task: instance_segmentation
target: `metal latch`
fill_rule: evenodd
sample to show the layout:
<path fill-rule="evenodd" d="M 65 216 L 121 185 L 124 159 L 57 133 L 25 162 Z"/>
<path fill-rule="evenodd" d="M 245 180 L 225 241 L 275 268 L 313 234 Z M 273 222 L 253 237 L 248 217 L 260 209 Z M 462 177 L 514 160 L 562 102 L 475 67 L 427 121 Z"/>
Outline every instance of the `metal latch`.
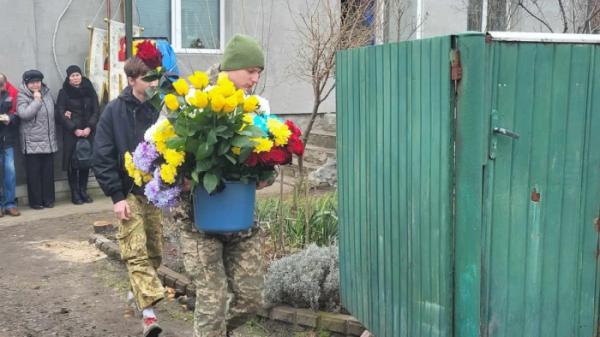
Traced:
<path fill-rule="evenodd" d="M 498 136 L 502 136 L 509 137 L 515 140 L 520 138 L 520 134 L 516 132 L 503 127 L 498 126 L 499 122 L 499 114 L 497 110 L 492 110 L 491 117 L 491 125 L 492 135 L 490 140 L 489 155 L 490 159 L 495 159 L 497 150 L 498 142 Z"/>
<path fill-rule="evenodd" d="M 520 135 L 519 134 L 515 132 L 504 128 L 498 127 L 494 127 L 493 130 L 494 133 L 510 137 L 514 139 L 519 139 Z"/>

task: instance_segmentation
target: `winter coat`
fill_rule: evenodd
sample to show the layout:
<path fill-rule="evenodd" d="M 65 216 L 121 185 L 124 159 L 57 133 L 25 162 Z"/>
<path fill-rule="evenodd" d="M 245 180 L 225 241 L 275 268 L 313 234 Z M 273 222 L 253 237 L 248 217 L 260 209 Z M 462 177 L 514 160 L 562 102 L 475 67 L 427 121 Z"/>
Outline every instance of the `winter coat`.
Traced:
<path fill-rule="evenodd" d="M 65 81 L 62 88 L 59 92 L 56 107 L 56 119 L 61 122 L 63 129 L 63 157 L 62 164 L 63 170 L 68 170 L 72 156 L 78 137 L 73 133 L 78 129 L 82 130 L 89 127 L 93 132 L 86 138 L 93 142 L 93 135 L 99 116 L 99 106 L 97 94 L 92 84 L 85 76 L 82 80 L 80 87 L 74 87 L 69 84 L 68 77 Z M 65 117 L 65 111 L 71 111 L 71 118 Z"/>
<path fill-rule="evenodd" d="M 159 112 L 155 110 L 149 102 L 141 103 L 132 93 L 131 87 L 126 87 L 118 98 L 108 103 L 101 115 L 97 126 L 94 141 L 94 153 L 92 165 L 95 176 L 104 193 L 112 198 L 113 203 L 123 200 L 130 192 L 141 196 L 144 192 L 140 187 L 134 186 L 133 181 L 126 172 L 124 164 L 124 156 L 127 151 L 133 153 L 138 144 L 143 141 L 146 130 L 156 122 L 159 116 Z"/>
<path fill-rule="evenodd" d="M 8 126 L 2 122 L 0 122 L 0 149 L 4 149 L 16 146 L 18 134 L 18 122 L 19 120 L 16 114 L 16 104 L 18 92 L 8 81 L 6 84 L 6 91 L 0 92 L 0 114 L 7 114 L 10 119 Z"/>
<path fill-rule="evenodd" d="M 57 152 L 58 148 L 56 137 L 56 130 L 54 110 L 54 100 L 51 95 L 50 91 L 46 85 L 42 85 L 41 93 L 42 97 L 42 101 L 34 100 L 32 92 L 27 88 L 25 84 L 21 84 L 19 88 L 20 91 L 17 97 L 17 114 L 20 119 L 20 136 L 22 152 L 25 154 L 45 154 Z"/>

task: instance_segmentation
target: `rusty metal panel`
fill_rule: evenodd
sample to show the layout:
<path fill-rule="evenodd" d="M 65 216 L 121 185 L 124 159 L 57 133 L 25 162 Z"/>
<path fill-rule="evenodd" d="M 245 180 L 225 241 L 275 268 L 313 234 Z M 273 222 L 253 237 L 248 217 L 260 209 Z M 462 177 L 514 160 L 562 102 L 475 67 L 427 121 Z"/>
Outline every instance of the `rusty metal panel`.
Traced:
<path fill-rule="evenodd" d="M 379 337 L 426 336 L 452 336 L 452 216 L 453 118 L 452 87 L 450 64 L 451 36 L 339 52 L 337 59 L 337 148 L 339 181 L 340 251 L 342 301 L 349 311 Z"/>
<path fill-rule="evenodd" d="M 491 41 L 488 45 L 491 65 L 489 71 L 491 96 L 489 102 L 490 126 L 489 161 L 485 168 L 482 248 L 482 336 L 499 337 L 595 336 L 598 304 L 596 293 L 598 236 L 594 221 L 600 209 L 600 132 L 600 46 L 596 44 L 569 44 Z M 514 134 L 493 132 L 493 128 L 502 128 Z"/>

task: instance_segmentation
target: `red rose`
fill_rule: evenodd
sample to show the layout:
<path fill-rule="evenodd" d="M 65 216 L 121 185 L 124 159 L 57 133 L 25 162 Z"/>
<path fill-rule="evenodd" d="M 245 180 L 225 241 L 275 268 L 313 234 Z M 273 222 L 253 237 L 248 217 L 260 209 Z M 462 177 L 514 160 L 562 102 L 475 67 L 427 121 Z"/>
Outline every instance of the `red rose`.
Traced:
<path fill-rule="evenodd" d="M 272 162 L 273 165 L 285 165 L 291 163 L 292 159 L 292 155 L 285 147 L 281 147 L 277 146 L 279 147 L 273 147 L 270 152 L 270 158 Z"/>
<path fill-rule="evenodd" d="M 137 45 L 137 52 L 136 56 L 144 62 L 150 69 L 154 69 L 162 65 L 162 55 L 158 49 L 154 45 L 150 40 L 145 40 Z"/>
<path fill-rule="evenodd" d="M 289 152 L 290 152 L 299 156 L 303 156 L 304 152 L 304 145 L 302 141 L 298 136 L 294 135 L 292 135 L 288 140 L 287 148 Z"/>
<path fill-rule="evenodd" d="M 257 165 L 258 163 L 258 159 L 259 159 L 257 154 L 253 152 L 252 152 L 245 162 L 246 165 L 250 167 L 253 167 Z"/>
<path fill-rule="evenodd" d="M 290 120 L 286 120 L 285 123 L 288 127 L 289 129 L 292 133 L 292 135 L 294 135 L 298 137 L 301 136 L 302 133 L 300 129 Z"/>

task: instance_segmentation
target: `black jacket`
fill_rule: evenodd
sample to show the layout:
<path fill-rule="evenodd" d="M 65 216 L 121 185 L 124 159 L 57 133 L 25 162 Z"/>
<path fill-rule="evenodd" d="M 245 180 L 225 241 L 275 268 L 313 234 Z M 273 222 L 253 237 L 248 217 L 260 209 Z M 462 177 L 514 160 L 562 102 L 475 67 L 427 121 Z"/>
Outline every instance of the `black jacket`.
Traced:
<path fill-rule="evenodd" d="M 0 121 L 0 149 L 5 149 L 10 147 L 14 147 L 17 143 L 18 133 L 18 118 L 15 112 L 10 112 L 11 108 L 12 109 L 14 97 L 11 97 L 10 93 L 7 90 L 0 92 L 0 114 L 6 114 L 9 116 L 10 120 L 9 124 L 7 125 Z"/>
<path fill-rule="evenodd" d="M 74 134 L 75 129 L 84 129 L 88 127 L 92 130 L 92 134 L 87 138 L 93 141 L 93 135 L 99 116 L 99 108 L 98 97 L 92 84 L 88 79 L 84 77 L 79 88 L 74 87 L 69 84 L 68 77 L 63 84 L 63 88 L 59 92 L 55 111 L 57 115 L 57 119 L 61 122 L 64 130 L 63 135 L 63 171 L 68 169 L 77 138 Z M 65 117 L 65 111 L 71 111 L 71 118 Z"/>
<path fill-rule="evenodd" d="M 108 103 L 100 117 L 96 130 L 94 141 L 94 156 L 92 165 L 95 176 L 104 193 L 112 198 L 113 204 L 125 199 L 128 193 L 140 194 L 144 191 L 135 185 L 127 173 L 124 166 L 124 154 L 128 151 L 132 153 L 140 142 L 143 141 L 145 131 L 158 120 L 159 113 L 148 102 L 142 103 L 133 96 L 131 87 L 126 87 L 118 98 Z"/>

